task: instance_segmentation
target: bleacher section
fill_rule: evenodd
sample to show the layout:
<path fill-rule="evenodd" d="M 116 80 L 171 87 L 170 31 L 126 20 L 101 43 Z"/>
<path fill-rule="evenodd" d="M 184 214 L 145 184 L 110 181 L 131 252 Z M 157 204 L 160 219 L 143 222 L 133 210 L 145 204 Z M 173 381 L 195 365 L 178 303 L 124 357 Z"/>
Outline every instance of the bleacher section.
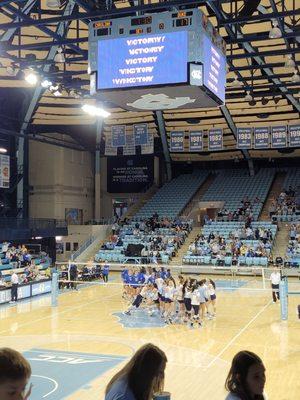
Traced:
<path fill-rule="evenodd" d="M 268 259 L 277 230 L 277 226 L 272 224 L 271 222 L 253 222 L 251 226 L 254 234 L 255 228 L 269 230 L 272 234 L 272 240 L 266 242 L 264 249 L 266 256 L 251 256 L 241 255 L 237 257 L 233 257 L 231 250 L 231 245 L 234 241 L 239 243 L 254 251 L 262 244 L 261 240 L 254 239 L 241 239 L 240 237 L 242 228 L 246 225 L 242 222 L 213 222 L 213 223 L 205 225 L 202 230 L 202 234 L 204 237 L 201 244 L 197 245 L 199 251 L 206 254 L 200 255 L 194 255 L 195 252 L 189 250 L 183 258 L 183 263 L 191 265 L 195 264 L 214 265 L 222 265 L 229 266 L 233 265 L 233 260 L 235 259 L 236 265 L 245 266 L 268 266 Z M 213 242 L 207 243 L 208 236 L 212 233 L 219 238 L 223 238 L 222 242 L 224 246 L 223 257 L 213 254 L 211 243 Z"/>
<path fill-rule="evenodd" d="M 287 170 L 282 189 L 287 190 L 288 190 L 290 186 L 295 192 L 295 202 L 299 204 L 300 202 L 300 169 L 298 168 L 289 168 Z M 294 213 L 288 212 L 283 212 L 280 214 L 273 214 L 273 218 L 280 222 L 287 222 L 300 221 L 300 210 L 298 210 Z M 297 207 L 300 208 L 300 206 Z"/>
<path fill-rule="evenodd" d="M 133 221 L 128 224 L 123 225 L 118 234 L 116 242 L 109 242 L 102 246 L 102 247 L 95 256 L 95 261 L 99 262 L 104 261 L 121 263 L 132 262 L 140 263 L 155 262 L 161 262 L 164 264 L 168 264 L 172 256 L 183 243 L 188 234 L 191 229 L 191 220 L 183 225 L 188 229 L 179 230 L 173 227 L 166 228 L 160 227 L 150 230 L 145 225 L 145 223 L 138 224 L 141 229 L 137 228 L 136 222 Z M 128 245 L 140 245 L 146 250 L 139 256 L 129 255 L 127 251 Z"/>
<path fill-rule="evenodd" d="M 257 220 L 263 207 L 263 204 L 266 199 L 272 183 L 275 173 L 273 169 L 261 169 L 255 176 L 250 177 L 247 170 L 227 170 L 220 172 L 210 187 L 204 195 L 201 201 L 223 201 L 225 202 L 224 206 L 228 211 L 233 212 L 237 210 L 241 205 L 242 200 L 246 197 L 252 202 L 253 216 L 254 220 Z M 253 202 L 257 197 L 260 202 Z"/>
<path fill-rule="evenodd" d="M 156 211 L 160 217 L 162 216 L 167 217 L 172 219 L 179 215 L 193 196 L 204 182 L 208 176 L 208 172 L 197 170 L 190 174 L 185 174 L 178 177 L 167 183 L 151 198 L 149 202 L 144 205 L 135 216 L 136 219 L 150 218 Z"/>
<path fill-rule="evenodd" d="M 289 238 L 289 243 L 287 244 L 286 255 L 286 262 L 288 262 L 289 263 L 291 267 L 299 267 L 300 265 L 300 225 L 299 223 L 297 224 L 292 224 L 290 225 Z"/>

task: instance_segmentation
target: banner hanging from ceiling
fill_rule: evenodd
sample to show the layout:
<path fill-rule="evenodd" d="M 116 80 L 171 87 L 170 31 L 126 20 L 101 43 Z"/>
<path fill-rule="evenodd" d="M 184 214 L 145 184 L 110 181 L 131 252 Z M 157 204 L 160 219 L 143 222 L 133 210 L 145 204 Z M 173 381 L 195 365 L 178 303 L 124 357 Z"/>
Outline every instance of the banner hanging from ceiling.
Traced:
<path fill-rule="evenodd" d="M 246 127 L 244 128 L 240 127 L 242 128 L 237 128 L 237 148 L 240 149 L 251 149 L 252 145 L 252 128 Z"/>
<path fill-rule="evenodd" d="M 221 129 L 212 129 L 208 131 L 208 150 L 211 151 L 215 151 L 222 150 L 223 148 L 223 130 Z"/>
<path fill-rule="evenodd" d="M 126 144 L 126 126 L 124 125 L 117 125 L 111 127 L 112 141 L 112 146 L 114 147 L 118 147 L 125 146 Z"/>
<path fill-rule="evenodd" d="M 289 146 L 292 147 L 300 147 L 300 124 L 298 125 L 293 125 L 289 126 Z"/>
<path fill-rule="evenodd" d="M 9 188 L 10 174 L 10 157 L 6 155 L 0 155 L 0 188 Z"/>
<path fill-rule="evenodd" d="M 135 145 L 146 145 L 148 142 L 148 124 L 135 124 L 137 125 L 133 125 L 133 129 L 135 141 Z"/>
<path fill-rule="evenodd" d="M 196 152 L 203 151 L 203 132 L 201 131 L 190 131 L 189 140 L 189 148 L 190 152 Z"/>
<path fill-rule="evenodd" d="M 269 127 L 256 127 L 258 128 L 254 128 L 254 148 L 257 149 L 265 149 L 269 148 Z"/>
<path fill-rule="evenodd" d="M 173 152 L 183 152 L 184 150 L 184 132 L 182 131 L 172 131 L 170 135 L 170 151 Z"/>
<path fill-rule="evenodd" d="M 287 147 L 287 126 L 272 126 L 271 129 L 271 147 L 274 148 L 280 148 Z"/>

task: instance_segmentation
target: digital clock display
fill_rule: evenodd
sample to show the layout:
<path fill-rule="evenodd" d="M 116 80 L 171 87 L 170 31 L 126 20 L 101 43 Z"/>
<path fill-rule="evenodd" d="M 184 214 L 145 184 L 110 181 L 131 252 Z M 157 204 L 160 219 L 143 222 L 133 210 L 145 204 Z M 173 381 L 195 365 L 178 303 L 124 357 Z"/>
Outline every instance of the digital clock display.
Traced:
<path fill-rule="evenodd" d="M 140 25 L 151 24 L 152 22 L 152 16 L 145 16 L 147 17 L 143 17 L 133 18 L 131 21 L 131 26 L 136 26 Z"/>

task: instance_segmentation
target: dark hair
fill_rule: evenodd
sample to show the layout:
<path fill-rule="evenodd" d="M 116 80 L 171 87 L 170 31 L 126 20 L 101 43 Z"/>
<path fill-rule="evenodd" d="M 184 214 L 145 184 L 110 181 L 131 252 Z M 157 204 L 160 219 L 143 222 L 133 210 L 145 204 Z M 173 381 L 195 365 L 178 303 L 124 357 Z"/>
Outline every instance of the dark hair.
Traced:
<path fill-rule="evenodd" d="M 147 400 L 157 391 L 162 389 L 164 378 L 164 370 L 167 358 L 164 352 L 156 346 L 150 343 L 143 346 L 139 349 L 136 352 L 126 365 L 111 379 L 106 388 L 106 394 L 107 394 L 115 382 L 120 379 L 126 377 L 128 385 L 136 400 Z"/>
<path fill-rule="evenodd" d="M 215 282 L 211 279 L 209 279 L 209 281 L 212 285 L 215 290 L 216 288 Z"/>
<path fill-rule="evenodd" d="M 15 380 L 26 379 L 30 378 L 31 374 L 31 368 L 29 362 L 24 358 L 22 354 L 12 349 L 8 348 L 0 348 L 0 383 L 10 380 Z"/>
<path fill-rule="evenodd" d="M 263 365 L 263 363 L 259 356 L 249 351 L 243 350 L 245 351 L 241 351 L 235 355 L 232 361 L 231 367 L 225 382 L 225 388 L 230 392 L 237 395 L 242 400 L 252 400 L 253 398 L 250 394 L 246 382 L 247 376 L 249 369 L 252 365 L 259 364 Z M 262 400 L 265 398 L 261 395 L 256 395 L 254 399 L 258 400 Z"/>

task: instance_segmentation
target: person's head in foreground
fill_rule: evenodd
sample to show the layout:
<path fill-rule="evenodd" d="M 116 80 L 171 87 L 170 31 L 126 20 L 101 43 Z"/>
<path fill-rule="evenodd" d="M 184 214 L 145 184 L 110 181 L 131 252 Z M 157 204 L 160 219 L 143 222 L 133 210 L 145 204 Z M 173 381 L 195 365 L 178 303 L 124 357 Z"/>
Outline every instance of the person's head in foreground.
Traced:
<path fill-rule="evenodd" d="M 0 400 L 22 400 L 29 399 L 31 391 L 31 386 L 26 392 L 26 386 L 30 378 L 31 374 L 31 369 L 30 365 L 26 359 L 18 352 L 12 349 L 6 348 L 0 348 Z"/>
<path fill-rule="evenodd" d="M 261 359 L 255 354 L 249 351 L 241 351 L 234 356 L 230 370 L 226 380 L 225 387 L 232 394 L 227 397 L 228 399 L 247 400 L 263 400 L 264 398 L 263 393 L 266 379 L 265 374 L 265 368 Z"/>
<path fill-rule="evenodd" d="M 111 379 L 106 388 L 106 393 L 105 400 L 112 400 L 116 399 L 125 400 L 148 400 L 152 399 L 154 393 L 158 392 L 163 390 L 164 380 L 164 372 L 167 362 L 167 358 L 164 352 L 154 345 L 149 343 L 139 348 L 126 365 Z"/>

